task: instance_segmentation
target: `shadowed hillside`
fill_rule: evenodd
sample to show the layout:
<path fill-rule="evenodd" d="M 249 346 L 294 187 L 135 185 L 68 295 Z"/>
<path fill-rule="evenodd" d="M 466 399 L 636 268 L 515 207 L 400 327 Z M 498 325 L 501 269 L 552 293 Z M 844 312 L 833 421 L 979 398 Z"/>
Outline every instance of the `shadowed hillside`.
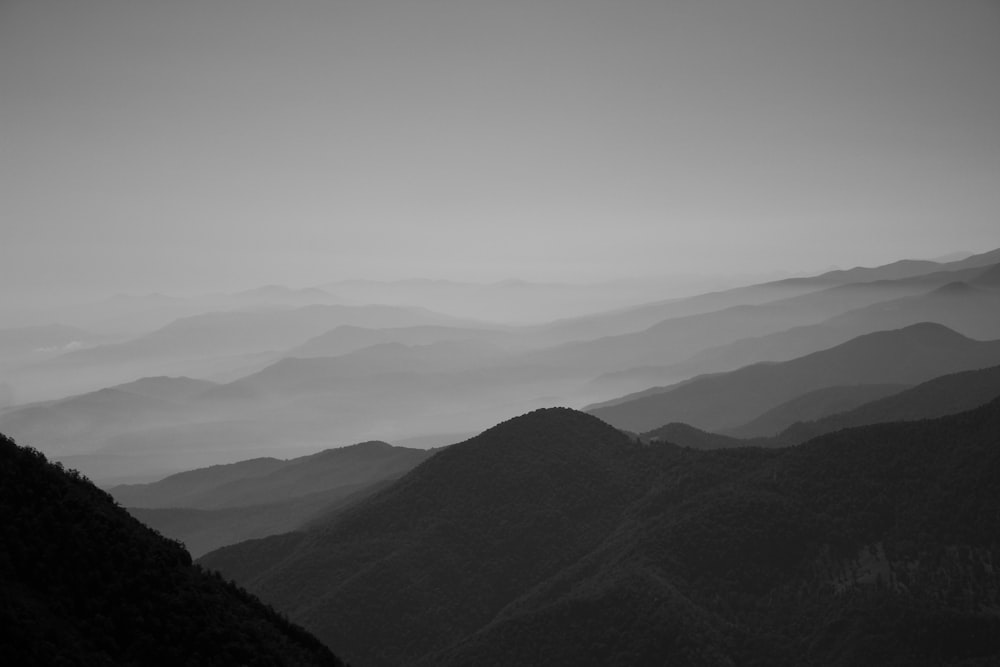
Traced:
<path fill-rule="evenodd" d="M 670 387 L 656 388 L 590 408 L 591 413 L 618 427 L 639 432 L 646 431 L 677 420 L 712 432 L 738 426 L 798 396 L 827 387 L 854 384 L 913 384 L 947 373 L 990 366 L 1000 362 L 1000 341 L 974 341 L 938 324 L 923 323 L 901 329 L 864 335 L 838 346 L 786 362 L 752 365 L 732 372 L 699 377 Z"/>
<path fill-rule="evenodd" d="M 549 664 L 614 665 L 657 664 L 714 665 L 981 665 L 1000 657 L 1000 620 L 990 610 L 1000 603 L 1000 581 L 990 566 L 1000 555 L 995 544 L 1000 518 L 984 509 L 1000 504 L 1000 488 L 992 482 L 1000 473 L 1000 402 L 938 420 L 854 428 L 783 451 L 751 448 L 696 451 L 663 444 L 640 445 L 591 417 L 569 410 L 543 410 L 514 419 L 439 454 L 383 492 L 309 531 L 240 544 L 209 554 L 203 560 L 273 601 L 332 645 L 346 641 L 345 654 L 365 664 L 494 665 Z"/>
<path fill-rule="evenodd" d="M 338 665 L 343 664 L 315 639 L 242 590 L 192 565 L 189 555 L 180 545 L 164 538 L 132 518 L 107 495 L 76 474 L 49 463 L 38 451 L 20 447 L 5 437 L 0 439 L 0 635 L 4 662 L 14 665 L 248 665 Z"/>

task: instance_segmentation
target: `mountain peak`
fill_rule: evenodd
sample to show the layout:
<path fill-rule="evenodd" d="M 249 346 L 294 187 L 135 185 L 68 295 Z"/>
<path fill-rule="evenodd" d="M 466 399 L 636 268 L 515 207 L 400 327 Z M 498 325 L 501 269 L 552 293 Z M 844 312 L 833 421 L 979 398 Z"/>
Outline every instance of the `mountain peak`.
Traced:
<path fill-rule="evenodd" d="M 564 431 L 575 432 L 583 429 L 621 436 L 621 432 L 598 418 L 586 413 L 566 407 L 550 407 L 537 409 L 501 422 L 485 431 L 473 440 L 486 436 L 498 436 L 502 437 L 515 436 L 522 432 L 530 432 L 539 433 Z"/>

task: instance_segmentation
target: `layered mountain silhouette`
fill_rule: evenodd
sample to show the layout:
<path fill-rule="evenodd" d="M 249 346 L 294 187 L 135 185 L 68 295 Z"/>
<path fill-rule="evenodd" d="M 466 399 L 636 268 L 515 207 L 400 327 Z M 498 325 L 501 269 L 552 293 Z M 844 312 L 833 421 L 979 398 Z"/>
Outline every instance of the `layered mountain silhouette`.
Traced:
<path fill-rule="evenodd" d="M 935 665 L 986 664 L 1000 656 L 1000 620 L 989 610 L 997 604 L 1000 581 L 991 566 L 1000 518 L 985 509 L 998 504 L 1000 401 L 972 411 L 938 419 L 849 429 L 781 451 L 753 448 L 695 451 L 664 443 L 642 444 L 589 415 L 563 409 L 542 410 L 511 420 L 437 454 L 384 491 L 303 532 L 243 543 L 208 554 L 201 561 L 251 588 L 361 665 L 586 664 Z"/>
<path fill-rule="evenodd" d="M 179 544 L 164 538 L 132 518 L 106 494 L 75 473 L 50 463 L 36 450 L 20 447 L 5 437 L 0 437 L 0 622 L 4 662 L 14 665 L 289 665 L 339 665 L 343 664 L 320 642 L 241 589 L 191 564 L 190 556 Z"/>
<path fill-rule="evenodd" d="M 794 398 L 819 389 L 850 384 L 913 384 L 948 373 L 1000 364 L 1000 341 L 975 341 L 938 324 L 923 323 L 899 329 L 861 336 L 838 346 L 786 362 L 752 365 L 732 372 L 699 377 L 670 387 L 656 388 L 603 405 L 593 406 L 588 411 L 618 427 L 637 432 L 645 432 L 671 422 L 682 422 L 708 431 L 720 431 L 741 425 Z"/>
<path fill-rule="evenodd" d="M 408 346 L 427 345 L 436 343 L 472 341 L 497 342 L 510 340 L 512 334 L 488 328 L 472 328 L 437 326 L 423 326 L 379 328 L 343 325 L 326 332 L 288 350 L 285 356 L 302 358 L 321 357 L 335 357 L 355 352 L 381 343 L 394 343 Z"/>
<path fill-rule="evenodd" d="M 940 376 L 914 386 L 889 392 L 885 397 L 862 402 L 857 400 L 861 396 L 881 393 L 897 385 L 863 385 L 852 387 L 831 387 L 832 396 L 824 396 L 829 390 L 811 392 L 780 406 L 743 426 L 731 429 L 725 434 L 704 431 L 683 423 L 671 423 L 643 434 L 642 439 L 647 442 L 662 441 L 696 449 L 710 449 L 736 447 L 785 447 L 797 445 L 822 435 L 853 427 L 864 426 L 890 421 L 912 421 L 955 414 L 981 406 L 1000 397 L 1000 366 Z M 770 430 L 779 423 L 787 421 L 802 407 L 818 415 L 812 420 L 794 421 L 774 435 L 733 435 L 743 432 Z M 862 403 L 851 409 L 838 409 L 852 403 Z"/>
<path fill-rule="evenodd" d="M 663 384 L 706 373 L 724 372 L 762 361 L 784 361 L 840 344 L 860 335 L 877 331 L 898 328 L 926 321 L 942 324 L 972 338 L 991 339 L 1000 337 L 1000 291 L 989 286 L 990 277 L 997 267 L 978 267 L 943 271 L 890 281 L 849 285 L 814 293 L 788 302 L 773 302 L 769 307 L 801 307 L 802 303 L 836 294 L 848 294 L 858 291 L 885 295 L 870 304 L 860 303 L 855 307 L 839 313 L 828 311 L 830 317 L 808 324 L 780 328 L 771 333 L 741 329 L 738 321 L 733 319 L 731 332 L 750 332 L 749 336 L 697 351 L 687 359 L 665 365 L 648 365 L 650 360 L 663 359 L 662 354 L 650 355 L 644 365 L 607 373 L 596 380 L 597 387 L 628 391 L 644 385 Z M 718 332 L 710 332 L 702 340 L 717 340 Z"/>
<path fill-rule="evenodd" d="M 435 451 L 397 447 L 381 442 L 366 442 L 287 460 L 264 458 L 178 473 L 153 483 L 115 486 L 109 492 L 135 516 L 167 536 L 182 541 L 196 557 L 212 549 L 245 540 L 290 531 L 319 516 L 372 493 L 385 482 L 400 477 L 431 455 Z"/>
<path fill-rule="evenodd" d="M 58 381 L 73 392 L 124 382 L 138 377 L 156 375 L 199 375 L 203 377 L 232 371 L 260 362 L 260 354 L 273 361 L 275 353 L 297 345 L 340 325 L 375 327 L 402 327 L 420 325 L 463 325 L 464 321 L 419 308 L 387 306 L 354 306 L 315 304 L 305 306 L 211 312 L 180 318 L 154 331 L 122 341 L 70 351 L 43 362 L 21 369 L 18 376 L 21 383 L 37 383 L 39 378 Z"/>
<path fill-rule="evenodd" d="M 814 420 L 834 414 L 847 411 L 870 402 L 902 391 L 908 385 L 896 384 L 865 384 L 861 385 L 834 386 L 820 389 L 803 394 L 767 411 L 745 424 L 726 430 L 724 434 L 738 438 L 749 438 L 764 437 L 776 435 L 795 423 Z"/>
<path fill-rule="evenodd" d="M 669 319 L 688 317 L 739 306 L 759 305 L 845 285 L 881 282 L 883 287 L 888 287 L 892 281 L 901 281 L 902 292 L 896 291 L 895 296 L 922 292 L 934 285 L 941 285 L 956 280 L 966 280 L 981 272 L 982 268 L 1000 263 L 1000 249 L 947 262 L 937 262 L 925 260 L 904 260 L 877 267 L 864 267 L 826 272 L 817 276 L 785 279 L 682 298 L 671 299 L 572 318 L 562 319 L 539 328 L 538 334 L 551 343 L 587 340 L 638 332 Z"/>
<path fill-rule="evenodd" d="M 824 434 L 847 428 L 872 424 L 884 421 L 910 421 L 953 414 L 982 405 L 1000 396 L 1000 366 L 941 376 L 878 400 L 866 403 L 851 410 L 828 415 L 819 419 L 794 423 L 777 435 L 775 439 L 784 445 L 794 445 Z"/>

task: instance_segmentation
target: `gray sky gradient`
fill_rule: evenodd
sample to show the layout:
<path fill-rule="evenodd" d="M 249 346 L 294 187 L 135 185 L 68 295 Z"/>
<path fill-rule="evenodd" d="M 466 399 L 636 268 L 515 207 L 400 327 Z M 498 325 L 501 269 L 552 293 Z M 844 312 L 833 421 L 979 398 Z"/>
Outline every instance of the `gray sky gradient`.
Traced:
<path fill-rule="evenodd" d="M 0 0 L 0 295 L 44 293 L 68 289 L 113 291 L 234 289 L 266 283 L 308 285 L 345 277 L 580 280 L 685 272 L 746 272 L 863 264 L 1000 246 L 1000 3 L 990 0 L 668 0 L 596 2 L 589 0 Z"/>

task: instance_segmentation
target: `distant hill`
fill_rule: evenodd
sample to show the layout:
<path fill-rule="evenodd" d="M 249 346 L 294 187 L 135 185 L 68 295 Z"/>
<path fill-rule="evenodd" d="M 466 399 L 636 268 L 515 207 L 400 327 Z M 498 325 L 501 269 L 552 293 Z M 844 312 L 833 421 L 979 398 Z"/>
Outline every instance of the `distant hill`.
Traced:
<path fill-rule="evenodd" d="M 367 442 L 287 460 L 263 458 L 183 472 L 146 484 L 120 485 L 110 489 L 110 493 L 136 517 L 167 536 L 182 541 L 195 557 L 214 549 L 241 541 L 296 530 L 303 524 L 369 495 L 433 455 L 435 451 L 397 447 L 381 442 Z"/>
<path fill-rule="evenodd" d="M 829 415 L 820 419 L 792 424 L 775 438 L 785 445 L 797 444 L 821 435 L 845 428 L 868 425 L 888 421 L 911 421 L 944 416 L 975 408 L 1000 397 L 1000 365 L 988 368 L 945 375 L 844 412 Z"/>
<path fill-rule="evenodd" d="M 342 665 L 319 641 L 239 588 L 193 565 L 186 550 L 142 525 L 114 503 L 111 497 L 80 477 L 46 461 L 42 454 L 0 437 L 0 605 L 0 647 L 5 662 L 14 665 L 219 665 L 258 664 L 289 665 Z"/>
<path fill-rule="evenodd" d="M 194 558 L 199 557 L 210 551 L 246 540 L 299 530 L 309 523 L 322 520 L 377 492 L 397 478 L 389 477 L 379 481 L 339 486 L 286 500 L 280 500 L 264 504 L 214 509 L 202 509 L 179 507 L 152 508 L 130 507 L 126 508 L 131 515 L 168 537 L 182 542 Z"/>
<path fill-rule="evenodd" d="M 755 442 L 751 440 L 733 437 L 726 435 L 708 432 L 680 422 L 672 422 L 641 435 L 643 441 L 653 443 L 664 442 L 683 447 L 701 450 L 723 449 L 727 448 L 753 446 Z"/>
<path fill-rule="evenodd" d="M 168 424 L 179 418 L 184 411 L 182 407 L 168 400 L 114 388 L 108 388 L 60 400 L 9 409 L 0 415 L 0 429 L 16 438 L 44 443 L 44 449 L 51 454 L 81 453 L 94 449 L 107 437 L 136 428 Z"/>
<path fill-rule="evenodd" d="M 691 365 L 697 373 L 700 365 L 684 363 L 705 351 L 740 342 L 782 333 L 796 327 L 807 327 L 824 324 L 832 318 L 879 303 L 922 294 L 947 282 L 950 277 L 940 276 L 928 283 L 923 278 L 846 284 L 753 305 L 739 305 L 694 315 L 664 319 L 641 331 L 560 345 L 526 355 L 527 359 L 552 366 L 585 369 L 599 373 L 618 372 L 629 369 L 663 366 L 677 378 L 691 377 Z M 832 342 L 808 328 L 805 339 L 791 344 L 785 340 L 777 354 L 791 354 L 779 358 L 787 359 L 843 342 L 854 336 L 886 328 L 895 328 L 934 318 L 914 319 L 910 317 L 897 326 L 863 326 L 856 332 L 838 333 Z"/>
<path fill-rule="evenodd" d="M 401 475 L 432 455 L 435 451 L 395 447 L 383 442 L 372 441 L 343 447 L 328 449 L 318 453 L 288 460 L 260 459 L 210 467 L 176 474 L 154 483 L 113 487 L 110 492 L 121 504 L 131 507 L 182 507 L 204 509 L 215 509 L 264 505 L 293 499 L 341 487 L 356 487 Z"/>
<path fill-rule="evenodd" d="M 646 372 L 646 376 L 673 377 L 727 371 L 761 361 L 784 361 L 840 344 L 857 336 L 877 331 L 898 328 L 921 322 L 937 322 L 975 339 L 1000 339 L 1000 290 L 986 288 L 990 276 L 998 267 L 991 266 L 928 274 L 892 283 L 918 292 L 853 309 L 815 324 L 796 326 L 769 334 L 749 337 L 701 351 L 683 362 Z"/>
<path fill-rule="evenodd" d="M 981 342 L 967 338 L 941 325 L 923 323 L 896 330 L 880 332 L 858 337 L 838 346 L 785 362 L 752 365 L 729 373 L 703 376 L 669 387 L 652 389 L 634 397 L 624 397 L 606 406 L 594 406 L 588 411 L 620 428 L 643 433 L 671 421 L 683 422 L 708 431 L 720 431 L 738 426 L 798 396 L 827 387 L 852 384 L 913 384 L 948 373 L 1000 364 L 1000 341 Z"/>
<path fill-rule="evenodd" d="M 192 399 L 212 387 L 217 386 L 216 383 L 205 380 L 185 377 L 176 377 L 159 376 L 155 377 L 147 377 L 113 387 L 115 389 L 143 396 L 171 401 L 184 402 Z"/>
<path fill-rule="evenodd" d="M 999 401 L 973 411 L 935 420 L 850 429 L 782 451 L 750 448 L 697 451 L 665 443 L 641 444 L 589 416 L 569 410 L 543 410 L 511 420 L 440 453 L 385 490 L 308 531 L 243 543 L 208 554 L 201 562 L 236 578 L 286 611 L 353 660 L 370 665 L 570 664 L 589 665 L 985 665 L 1000 658 L 1000 619 L 991 611 L 999 601 L 1000 577 L 991 567 L 1000 517 L 983 509 L 1000 505 Z"/>
<path fill-rule="evenodd" d="M 508 338 L 512 335 L 494 329 L 461 327 L 427 326 L 377 328 L 343 325 L 326 332 L 286 351 L 284 356 L 305 358 L 316 357 L 334 357 L 354 352 L 380 343 L 396 343 L 410 346 L 446 342 L 456 342 L 472 340 L 492 342 Z"/>
<path fill-rule="evenodd" d="M 796 422 L 810 421 L 848 410 L 906 389 L 908 385 L 900 384 L 865 384 L 861 385 L 833 386 L 806 393 L 769 410 L 743 425 L 725 430 L 725 434 L 737 438 L 750 438 L 774 436 Z"/>
<path fill-rule="evenodd" d="M 48 364 L 70 366 L 93 364 L 117 364 L 175 358 L 197 358 L 218 355 L 232 355 L 290 347 L 342 324 L 373 327 L 410 326 L 418 324 L 434 324 L 455 323 L 456 319 L 421 309 L 386 306 L 309 305 L 296 308 L 282 308 L 259 311 L 232 311 L 201 314 L 179 319 L 153 332 L 126 342 L 101 346 L 68 353 Z"/>

